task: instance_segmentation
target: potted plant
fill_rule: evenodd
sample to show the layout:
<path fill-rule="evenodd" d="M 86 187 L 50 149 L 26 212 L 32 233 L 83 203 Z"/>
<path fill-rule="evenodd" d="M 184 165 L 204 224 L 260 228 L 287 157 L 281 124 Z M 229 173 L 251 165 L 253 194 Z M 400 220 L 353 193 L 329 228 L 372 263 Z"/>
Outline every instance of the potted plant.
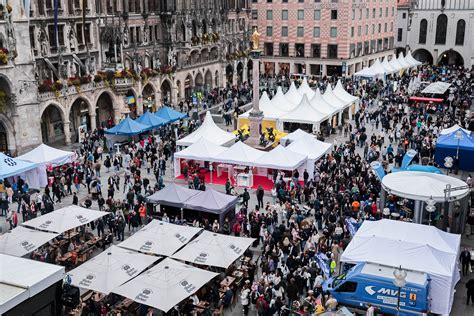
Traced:
<path fill-rule="evenodd" d="M 9 56 L 8 58 L 8 53 L 9 53 L 8 49 L 4 48 L 0 48 L 0 65 L 6 65 L 8 62 Z"/>

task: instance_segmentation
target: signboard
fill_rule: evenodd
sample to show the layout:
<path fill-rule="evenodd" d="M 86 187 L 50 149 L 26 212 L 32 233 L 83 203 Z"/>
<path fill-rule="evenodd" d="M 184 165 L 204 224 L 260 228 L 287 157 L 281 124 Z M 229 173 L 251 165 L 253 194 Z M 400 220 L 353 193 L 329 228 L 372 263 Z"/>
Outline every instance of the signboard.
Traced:
<path fill-rule="evenodd" d="M 342 62 L 342 73 L 345 74 L 347 69 L 347 65 L 346 62 Z"/>
<path fill-rule="evenodd" d="M 80 143 L 85 139 L 87 131 L 87 125 L 80 125 L 78 128 L 78 142 Z"/>

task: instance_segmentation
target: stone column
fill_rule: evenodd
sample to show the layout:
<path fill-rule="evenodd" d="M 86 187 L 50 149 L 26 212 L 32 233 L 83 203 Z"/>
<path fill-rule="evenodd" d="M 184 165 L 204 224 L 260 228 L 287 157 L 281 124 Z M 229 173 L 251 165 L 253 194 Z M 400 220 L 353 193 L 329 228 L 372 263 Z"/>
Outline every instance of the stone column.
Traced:
<path fill-rule="evenodd" d="M 321 73 L 322 77 L 323 77 L 327 75 L 327 66 L 324 64 L 321 65 L 322 71 L 322 75 Z"/>
<path fill-rule="evenodd" d="M 233 80 L 232 84 L 234 85 L 237 85 L 237 61 L 234 61 L 233 66 L 233 73 L 232 82 Z"/>
<path fill-rule="evenodd" d="M 90 120 L 90 125 L 91 131 L 93 131 L 97 128 L 96 115 L 95 113 L 91 113 L 89 114 Z"/>
<path fill-rule="evenodd" d="M 159 108 L 161 104 L 161 91 L 159 90 L 158 89 L 155 93 L 154 99 L 155 98 L 154 106 L 154 110 L 157 111 L 158 107 Z"/>
<path fill-rule="evenodd" d="M 172 85 L 174 86 L 171 89 L 171 105 L 176 106 L 178 102 L 177 101 L 177 95 L 178 87 L 176 85 Z"/>
<path fill-rule="evenodd" d="M 253 70 L 252 74 L 253 80 L 253 91 L 252 110 L 249 115 L 250 135 L 247 141 L 248 144 L 257 148 L 260 142 L 260 137 L 261 125 L 263 118 L 263 112 L 259 108 L 259 79 L 260 67 L 259 59 L 261 51 L 257 50 L 253 50 L 251 54 L 253 62 Z"/>
<path fill-rule="evenodd" d="M 70 145 L 71 143 L 71 138 L 70 125 L 70 121 L 64 121 L 63 124 L 63 129 L 65 141 L 65 145 Z"/>
<path fill-rule="evenodd" d="M 294 70 L 295 66 L 294 62 L 290 62 L 290 67 L 289 72 L 290 74 L 296 72 Z"/>

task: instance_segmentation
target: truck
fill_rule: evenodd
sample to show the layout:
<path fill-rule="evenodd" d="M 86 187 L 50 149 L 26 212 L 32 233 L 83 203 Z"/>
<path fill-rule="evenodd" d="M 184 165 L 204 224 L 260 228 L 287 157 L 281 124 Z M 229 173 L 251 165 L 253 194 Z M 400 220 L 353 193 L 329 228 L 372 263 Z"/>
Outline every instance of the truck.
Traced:
<path fill-rule="evenodd" d="M 339 304 L 359 310 L 366 310 L 370 304 L 376 309 L 377 313 L 389 314 L 396 315 L 399 307 L 399 315 L 426 315 L 429 310 L 429 278 L 426 273 L 407 270 L 406 283 L 400 290 L 394 283 L 395 277 L 393 273 L 396 268 L 370 263 L 359 263 L 340 275 L 328 278 L 323 284 L 323 292 L 328 292 L 337 300 Z"/>

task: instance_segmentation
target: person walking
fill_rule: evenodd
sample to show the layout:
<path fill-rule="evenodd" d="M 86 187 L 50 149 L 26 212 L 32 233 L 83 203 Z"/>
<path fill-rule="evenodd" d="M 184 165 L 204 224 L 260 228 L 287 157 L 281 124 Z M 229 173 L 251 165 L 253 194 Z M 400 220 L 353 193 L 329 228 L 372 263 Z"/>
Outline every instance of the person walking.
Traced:
<path fill-rule="evenodd" d="M 467 300 L 466 305 L 469 305 L 470 301 L 473 303 L 474 303 L 474 278 L 472 279 L 471 279 L 466 283 L 467 293 Z"/>
<path fill-rule="evenodd" d="M 263 203 L 264 191 L 262 186 L 260 185 L 259 185 L 256 191 L 256 195 L 259 209 L 260 208 L 263 209 L 264 205 Z"/>
<path fill-rule="evenodd" d="M 468 272 L 469 265 L 471 261 L 471 255 L 467 248 L 464 248 L 464 251 L 461 252 L 459 259 L 461 261 L 462 267 L 462 275 L 464 276 L 468 275 L 469 270 Z"/>
<path fill-rule="evenodd" d="M 242 195 L 243 202 L 242 203 L 247 209 L 248 207 L 248 201 L 250 200 L 250 196 L 248 191 L 247 188 L 244 188 L 244 191 Z"/>
<path fill-rule="evenodd" d="M 251 291 L 249 286 L 249 282 L 244 285 L 244 287 L 241 292 L 241 303 L 243 307 L 243 313 L 244 315 L 248 315 L 249 309 L 250 299 L 250 295 Z"/>

